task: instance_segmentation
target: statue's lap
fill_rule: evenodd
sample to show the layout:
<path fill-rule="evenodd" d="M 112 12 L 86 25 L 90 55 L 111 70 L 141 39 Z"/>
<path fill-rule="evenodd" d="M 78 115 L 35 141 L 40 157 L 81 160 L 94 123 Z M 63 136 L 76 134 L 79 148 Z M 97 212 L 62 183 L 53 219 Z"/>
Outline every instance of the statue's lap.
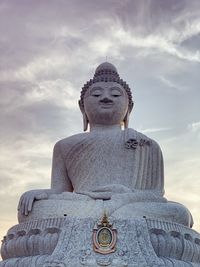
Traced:
<path fill-rule="evenodd" d="M 149 218 L 173 222 L 189 226 L 191 222 L 191 217 L 189 211 L 182 205 L 178 203 L 174 202 L 167 202 L 163 197 L 163 202 L 159 201 L 151 202 L 147 201 L 133 202 L 130 194 L 118 194 L 114 195 L 110 200 L 93 199 L 86 195 L 82 195 L 74 193 L 66 192 L 65 193 L 52 195 L 49 199 L 45 200 L 35 201 L 32 212 L 27 216 L 23 216 L 20 214 L 18 214 L 19 218 L 19 222 L 23 222 L 31 220 L 40 219 L 52 218 L 59 217 L 71 217 L 86 218 L 88 217 L 96 219 L 100 219 L 105 211 L 110 216 L 115 219 L 145 218 Z"/>

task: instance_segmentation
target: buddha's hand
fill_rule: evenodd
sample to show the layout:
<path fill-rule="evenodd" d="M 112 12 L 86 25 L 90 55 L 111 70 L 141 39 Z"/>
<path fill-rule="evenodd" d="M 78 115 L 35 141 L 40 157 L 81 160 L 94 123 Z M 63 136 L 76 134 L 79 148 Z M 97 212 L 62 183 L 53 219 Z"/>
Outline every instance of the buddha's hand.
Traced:
<path fill-rule="evenodd" d="M 22 215 L 29 216 L 27 215 L 31 212 L 33 205 L 34 201 L 38 200 L 47 199 L 48 197 L 47 191 L 46 193 L 45 190 L 32 190 L 25 192 L 21 197 L 18 206 L 18 211 L 21 212 Z"/>

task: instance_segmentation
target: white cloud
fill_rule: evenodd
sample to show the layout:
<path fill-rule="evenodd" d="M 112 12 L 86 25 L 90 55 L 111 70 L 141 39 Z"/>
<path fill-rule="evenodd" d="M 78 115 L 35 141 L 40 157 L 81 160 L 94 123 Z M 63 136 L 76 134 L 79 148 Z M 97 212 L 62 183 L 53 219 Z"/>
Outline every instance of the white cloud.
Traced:
<path fill-rule="evenodd" d="M 197 122 L 196 122 L 189 124 L 188 128 L 192 130 L 194 132 L 196 132 L 200 130 L 200 121 L 199 121 Z"/>
<path fill-rule="evenodd" d="M 171 130 L 172 128 L 167 127 L 163 127 L 161 128 L 156 128 L 142 129 L 138 131 L 141 131 L 143 133 L 153 133 L 167 131 Z"/>
<path fill-rule="evenodd" d="M 160 76 L 159 78 L 164 84 L 173 89 L 177 89 L 175 90 L 179 89 L 177 87 L 177 85 L 176 85 L 171 81 L 165 77 L 164 76 Z"/>
<path fill-rule="evenodd" d="M 65 80 L 59 79 L 55 79 L 57 80 L 45 80 L 38 82 L 38 84 L 34 86 L 33 87 L 31 91 L 27 92 L 26 97 L 29 104 L 40 101 L 51 101 L 59 106 L 64 106 L 70 109 L 76 109 L 77 107 L 77 100 L 79 96 L 79 92 L 74 86 L 71 82 Z"/>
<path fill-rule="evenodd" d="M 200 62 L 200 52 L 198 51 L 192 52 L 180 47 L 172 41 L 167 38 L 167 37 L 162 35 L 161 33 L 156 35 L 157 34 L 150 34 L 146 36 L 135 35 L 131 32 L 126 31 L 122 28 L 118 29 L 116 29 L 113 34 L 116 39 L 116 42 L 122 44 L 120 45 L 125 45 L 129 46 L 136 47 L 143 49 L 148 49 L 149 54 L 154 53 L 155 53 L 154 49 L 161 53 L 167 53 L 178 58 L 190 61 L 199 62 Z"/>

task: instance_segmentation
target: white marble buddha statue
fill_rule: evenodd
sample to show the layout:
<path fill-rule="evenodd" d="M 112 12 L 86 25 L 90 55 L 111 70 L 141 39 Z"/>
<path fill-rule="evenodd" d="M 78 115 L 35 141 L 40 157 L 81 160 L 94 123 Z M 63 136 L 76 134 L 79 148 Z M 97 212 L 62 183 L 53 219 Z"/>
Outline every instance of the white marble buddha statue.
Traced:
<path fill-rule="evenodd" d="M 32 190 L 23 194 L 19 203 L 19 222 L 34 219 L 65 216 L 84 217 L 100 217 L 105 209 L 112 218 L 130 218 L 145 217 L 174 222 L 188 226 L 192 226 L 192 218 L 189 212 L 183 205 L 168 201 L 163 197 L 164 191 L 164 177 L 162 153 L 158 144 L 153 140 L 142 134 L 128 127 L 129 116 L 133 107 L 132 95 L 129 87 L 119 76 L 117 70 L 112 64 L 105 62 L 96 69 L 94 78 L 87 82 L 82 89 L 79 105 L 83 116 L 84 132 L 64 139 L 57 142 L 54 147 L 51 184 L 51 189 Z"/>

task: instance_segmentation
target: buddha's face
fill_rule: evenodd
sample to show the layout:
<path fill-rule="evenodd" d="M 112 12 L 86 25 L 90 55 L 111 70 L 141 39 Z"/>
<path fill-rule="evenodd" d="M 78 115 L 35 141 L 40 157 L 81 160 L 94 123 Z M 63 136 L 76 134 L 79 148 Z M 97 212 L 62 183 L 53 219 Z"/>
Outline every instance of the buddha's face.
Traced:
<path fill-rule="evenodd" d="M 91 125 L 97 124 L 108 125 L 121 124 L 126 116 L 128 109 L 128 103 L 129 103 L 127 94 L 124 88 L 119 84 L 115 82 L 98 82 L 91 85 L 86 92 L 84 99 L 84 110 Z"/>

